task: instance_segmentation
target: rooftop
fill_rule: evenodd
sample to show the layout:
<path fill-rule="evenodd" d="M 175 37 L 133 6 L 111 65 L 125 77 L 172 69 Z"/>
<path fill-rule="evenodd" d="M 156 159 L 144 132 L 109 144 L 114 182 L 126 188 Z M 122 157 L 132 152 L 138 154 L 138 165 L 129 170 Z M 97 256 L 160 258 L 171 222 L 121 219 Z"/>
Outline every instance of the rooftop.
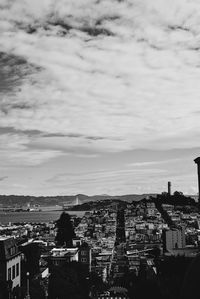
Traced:
<path fill-rule="evenodd" d="M 56 256 L 63 257 L 67 255 L 72 255 L 72 256 L 76 254 L 78 252 L 78 248 L 53 248 L 51 251 L 52 256 Z"/>
<path fill-rule="evenodd" d="M 0 236 L 0 241 L 4 241 L 13 237 L 8 236 Z"/>
<path fill-rule="evenodd" d="M 0 260 L 8 260 L 20 254 L 18 250 L 18 248 L 16 244 L 16 240 L 12 237 L 8 236 L 0 236 Z"/>

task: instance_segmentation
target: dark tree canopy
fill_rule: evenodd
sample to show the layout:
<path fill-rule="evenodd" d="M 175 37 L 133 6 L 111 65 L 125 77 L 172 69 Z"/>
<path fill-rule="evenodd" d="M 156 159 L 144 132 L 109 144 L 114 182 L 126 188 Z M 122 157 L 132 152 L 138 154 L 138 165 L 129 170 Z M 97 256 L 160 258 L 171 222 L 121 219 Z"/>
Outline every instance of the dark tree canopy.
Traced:
<path fill-rule="evenodd" d="M 184 196 L 184 194 L 182 192 L 176 191 L 172 194 L 174 195 L 169 195 L 169 194 L 165 192 L 161 193 L 163 194 L 157 195 L 157 198 L 152 198 L 154 202 L 159 202 L 161 204 L 165 204 L 178 205 L 182 206 L 189 205 L 195 206 L 196 204 L 194 199 L 188 196 Z"/>
<path fill-rule="evenodd" d="M 9 295 L 8 294 L 8 287 L 6 282 L 2 280 L 0 280 L 0 299 L 8 299 Z"/>
<path fill-rule="evenodd" d="M 39 262 L 41 253 L 41 249 L 37 243 L 31 243 L 24 246 L 20 246 L 20 249 L 25 256 L 26 257 L 26 261 L 24 267 L 25 272 L 29 272 L 31 277 L 35 276 L 34 275 L 39 273 Z"/>
<path fill-rule="evenodd" d="M 88 299 L 88 288 L 89 284 L 87 274 L 82 264 L 77 262 L 69 262 L 71 263 L 66 263 L 60 266 L 55 266 L 49 280 L 49 290 L 48 288 L 49 294 L 49 299 Z"/>
<path fill-rule="evenodd" d="M 72 222 L 71 221 L 70 215 L 64 212 L 63 212 L 60 217 L 59 220 L 58 219 L 56 223 L 57 229 L 57 234 L 55 240 L 56 241 L 58 246 L 62 246 L 64 245 L 68 246 L 72 246 L 72 240 L 75 235 Z"/>
<path fill-rule="evenodd" d="M 190 264 L 186 271 L 184 279 L 182 285 L 181 294 L 180 298 L 183 299 L 197 299 L 199 298 L 199 294 L 200 276 L 200 255 L 198 254 L 193 260 Z"/>

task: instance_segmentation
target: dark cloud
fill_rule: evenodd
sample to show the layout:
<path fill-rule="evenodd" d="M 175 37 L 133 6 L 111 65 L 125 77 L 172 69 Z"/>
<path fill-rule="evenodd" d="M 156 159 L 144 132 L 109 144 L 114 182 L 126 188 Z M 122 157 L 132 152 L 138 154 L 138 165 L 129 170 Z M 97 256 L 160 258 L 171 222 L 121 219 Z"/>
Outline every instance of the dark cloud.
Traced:
<path fill-rule="evenodd" d="M 41 67 L 39 67 L 30 63 L 25 59 L 22 57 L 2 52 L 0 52 L 0 94 L 11 93 L 18 90 L 19 92 L 19 88 L 23 80 L 28 76 L 36 72 L 41 71 Z M 24 107 L 23 107 L 18 106 L 21 104 L 17 104 L 18 107 L 15 108 L 21 108 L 19 109 L 25 108 L 25 103 L 24 105 L 23 103 Z M 2 107 L 2 103 L 0 102 L 1 106 L 0 109 L 4 108 L 6 112 L 6 107 Z"/>
<path fill-rule="evenodd" d="M 64 36 L 68 34 L 71 30 L 75 30 L 83 32 L 92 37 L 101 36 L 99 35 L 108 36 L 113 36 L 114 34 L 111 29 L 107 29 L 107 23 L 116 21 L 116 20 L 120 19 L 120 16 L 113 12 L 107 12 L 102 14 L 99 9 L 102 5 L 101 1 L 97 1 L 94 6 L 99 10 L 99 14 L 96 13 L 95 16 L 92 16 L 93 21 L 91 23 L 90 17 L 84 14 L 77 17 L 75 11 L 73 16 L 70 12 L 63 16 L 62 12 L 56 9 L 48 12 L 41 16 L 36 16 L 32 15 L 25 10 L 28 15 L 28 17 L 24 19 L 15 18 L 14 17 L 12 21 L 18 29 L 22 30 L 29 34 L 36 34 L 43 31 L 47 34 L 51 34 L 56 28 L 56 35 L 60 36 Z M 13 9 L 11 4 L 9 7 L 3 6 L 4 10 L 6 8 L 9 10 Z M 69 3 L 70 10 L 72 10 L 74 6 Z M 55 5 L 55 9 L 58 6 L 60 5 Z M 64 3 L 64 5 L 64 11 L 66 8 Z M 84 12 L 84 4 L 82 9 Z M 109 4 L 112 5 L 112 0 Z"/>
<path fill-rule="evenodd" d="M 38 130 L 19 130 L 12 127 L 0 127 L 0 135 L 5 134 L 24 134 L 30 136 L 41 136 L 42 134 L 42 132 Z"/>
<path fill-rule="evenodd" d="M 105 21 L 115 21 L 120 19 L 120 16 L 118 15 L 111 15 L 109 16 L 98 18 L 95 24 L 96 26 L 103 25 Z"/>
<path fill-rule="evenodd" d="M 0 100 L 0 112 L 1 112 L 6 115 L 12 110 L 27 110 L 32 109 L 35 107 L 31 105 L 26 103 L 12 103 L 12 101 L 5 101 L 1 102 Z"/>
<path fill-rule="evenodd" d="M 191 31 L 190 28 L 184 26 L 178 25 L 170 25 L 167 27 L 171 30 L 179 30 L 189 32 Z"/>
<path fill-rule="evenodd" d="M 81 134 L 70 133 L 70 134 L 54 133 L 50 133 L 46 134 L 46 133 L 42 136 L 45 137 L 62 137 L 77 138 L 82 138 L 90 140 L 101 140 L 110 139 L 110 138 L 99 136 L 89 136 Z"/>
<path fill-rule="evenodd" d="M 9 177 L 7 176 L 2 176 L 4 177 L 0 177 L 0 181 L 3 181 Z"/>
<path fill-rule="evenodd" d="M 3 134 L 22 134 L 26 135 L 30 137 L 35 136 L 47 138 L 65 137 L 72 138 L 82 138 L 90 140 L 103 140 L 108 139 L 110 138 L 98 136 L 86 136 L 81 134 L 69 133 L 71 134 L 55 133 L 46 133 L 39 130 L 27 130 L 16 129 L 13 127 L 0 127 L 0 135 Z M 112 139 L 111 137 L 110 139 Z"/>
<path fill-rule="evenodd" d="M 57 35 L 63 35 L 63 36 L 69 33 L 71 29 L 72 30 L 77 30 L 88 34 L 88 35 L 93 37 L 101 35 L 108 36 L 112 36 L 113 34 L 111 31 L 105 28 L 97 23 L 92 26 L 85 25 L 81 26 L 73 26 L 65 22 L 62 21 L 64 20 L 59 20 L 61 21 L 51 22 L 43 27 L 46 31 L 54 29 L 52 27 L 52 26 L 56 26 L 58 29 L 57 33 L 59 34 Z M 27 32 L 28 33 L 35 33 L 37 29 L 31 26 L 29 26 Z M 51 26 L 48 25 L 50 24 Z"/>
<path fill-rule="evenodd" d="M 96 37 L 94 36 L 104 35 L 109 36 L 113 36 L 113 33 L 110 31 L 104 28 L 92 27 L 84 27 L 80 29 L 82 30 L 81 31 L 85 32 L 89 35 L 92 36 Z"/>
<path fill-rule="evenodd" d="M 46 133 L 39 130 L 27 130 L 17 129 L 13 127 L 0 127 L 0 135 L 5 134 L 16 134 L 20 135 L 21 134 L 31 137 L 35 137 L 50 138 L 62 137 L 75 138 L 81 138 L 94 141 L 110 139 L 113 139 L 111 138 L 104 137 L 98 136 L 86 136 L 81 134 L 69 133 L 71 134 L 55 133 Z"/>
<path fill-rule="evenodd" d="M 85 136 L 86 139 L 91 140 L 102 140 L 109 139 L 105 137 L 91 136 Z"/>
<path fill-rule="evenodd" d="M 36 130 L 15 130 L 22 133 L 31 137 L 32 136 L 41 136 L 42 135 L 42 131 Z"/>
<path fill-rule="evenodd" d="M 51 138 L 56 137 L 64 137 L 67 135 L 60 133 L 48 133 L 46 134 L 47 133 L 43 134 L 43 137 L 53 137 Z M 75 137 L 80 137 L 76 135 Z M 71 135 L 70 137 L 72 137 Z"/>

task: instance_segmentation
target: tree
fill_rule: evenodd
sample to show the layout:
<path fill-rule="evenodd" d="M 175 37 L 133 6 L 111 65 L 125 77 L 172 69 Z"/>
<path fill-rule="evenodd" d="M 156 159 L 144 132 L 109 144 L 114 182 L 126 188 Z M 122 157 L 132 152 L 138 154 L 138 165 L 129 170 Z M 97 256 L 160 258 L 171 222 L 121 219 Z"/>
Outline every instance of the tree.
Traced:
<path fill-rule="evenodd" d="M 163 299 L 163 296 L 160 288 L 156 280 L 149 280 L 141 281 L 139 280 L 132 288 L 129 292 L 130 299 L 143 299 L 150 298 L 159 299 Z"/>
<path fill-rule="evenodd" d="M 197 299 L 199 298 L 199 294 L 200 276 L 200 255 L 198 254 L 189 265 L 185 274 L 185 276 L 182 285 L 180 298 L 183 299 L 191 299 L 189 298 Z"/>
<path fill-rule="evenodd" d="M 49 295 L 48 299 L 86 299 L 88 298 L 89 288 L 89 278 L 86 271 L 81 263 L 75 262 L 69 262 L 71 263 L 66 263 L 59 266 L 55 266 L 50 276 L 49 283 L 49 287 L 48 291 Z"/>
<path fill-rule="evenodd" d="M 35 276 L 34 275 L 39 273 L 39 262 L 41 253 L 41 249 L 38 244 L 33 242 L 33 243 L 28 244 L 23 246 L 20 246 L 20 249 L 25 256 L 25 263 L 24 267 L 25 273 L 22 274 L 26 275 L 26 272 L 29 272 L 31 277 Z"/>
<path fill-rule="evenodd" d="M 175 191 L 173 195 L 177 197 L 183 196 L 183 192 L 177 191 Z"/>
<path fill-rule="evenodd" d="M 93 295 L 97 295 L 98 292 L 103 292 L 105 289 L 106 284 L 105 284 L 100 276 L 95 272 L 91 272 L 89 275 L 89 287 L 93 294 Z"/>
<path fill-rule="evenodd" d="M 68 246 L 72 246 L 72 240 L 75 235 L 73 227 L 71 220 L 70 215 L 64 212 L 63 212 L 60 217 L 59 220 L 58 219 L 56 223 L 57 229 L 57 234 L 55 240 L 56 241 L 58 246 L 62 246 L 64 245 Z"/>
<path fill-rule="evenodd" d="M 41 281 L 38 277 L 37 279 L 33 279 L 30 284 L 30 294 L 31 299 L 44 299 L 45 297 L 45 293 L 44 288 L 41 283 Z"/>

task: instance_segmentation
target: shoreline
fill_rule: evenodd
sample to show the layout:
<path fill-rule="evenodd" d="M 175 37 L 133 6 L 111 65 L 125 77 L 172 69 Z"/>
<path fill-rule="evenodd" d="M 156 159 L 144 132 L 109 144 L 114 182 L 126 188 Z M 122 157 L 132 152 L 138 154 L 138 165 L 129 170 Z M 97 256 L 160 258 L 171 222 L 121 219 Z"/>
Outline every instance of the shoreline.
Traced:
<path fill-rule="evenodd" d="M 59 219 L 62 212 L 62 210 L 57 210 L 53 209 L 55 210 L 38 211 L 34 211 L 26 212 L 28 211 L 22 212 L 16 212 L 8 211 L 6 212 L 0 211 L 0 225 L 3 225 L 11 223 L 32 223 L 45 223 L 58 220 Z M 79 217 L 83 217 L 85 213 L 85 211 L 66 211 L 71 215 L 73 215 Z"/>

